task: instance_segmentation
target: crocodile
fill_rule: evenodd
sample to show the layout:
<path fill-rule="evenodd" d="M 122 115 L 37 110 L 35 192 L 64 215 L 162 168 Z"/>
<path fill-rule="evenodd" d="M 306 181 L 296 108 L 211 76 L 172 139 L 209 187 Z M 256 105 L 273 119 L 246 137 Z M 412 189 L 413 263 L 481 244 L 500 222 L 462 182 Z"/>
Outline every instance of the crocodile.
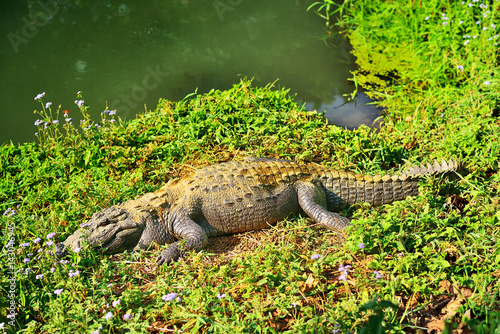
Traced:
<path fill-rule="evenodd" d="M 158 257 L 158 265 L 175 261 L 188 251 L 203 249 L 207 244 L 208 238 L 266 228 L 294 213 L 305 213 L 315 222 L 341 234 L 344 229 L 350 225 L 350 219 L 338 213 L 356 203 L 366 202 L 374 206 L 391 203 L 419 193 L 418 180 L 426 175 L 451 174 L 457 173 L 461 165 L 455 161 L 436 161 L 423 167 L 413 166 L 398 175 L 372 176 L 328 169 L 320 165 L 296 163 L 288 160 L 271 158 L 248 158 L 240 162 L 234 161 L 211 165 L 197 170 L 183 178 L 171 180 L 159 190 L 107 208 L 94 214 L 88 222 L 81 224 L 79 229 L 62 242 L 56 245 L 56 256 L 61 257 L 67 254 L 69 249 L 75 250 L 86 243 L 106 254 L 146 249 L 155 244 L 163 245 L 170 244 Z"/>

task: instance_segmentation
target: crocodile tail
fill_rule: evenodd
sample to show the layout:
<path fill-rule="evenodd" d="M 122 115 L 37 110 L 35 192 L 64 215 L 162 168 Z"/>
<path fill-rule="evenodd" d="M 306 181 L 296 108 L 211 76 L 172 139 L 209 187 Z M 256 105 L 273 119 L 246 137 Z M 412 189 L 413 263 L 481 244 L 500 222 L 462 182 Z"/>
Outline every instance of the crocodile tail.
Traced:
<path fill-rule="evenodd" d="M 353 204 L 359 201 L 367 202 L 375 206 L 392 203 L 403 199 L 409 196 L 416 196 L 419 192 L 418 181 L 422 176 L 431 175 L 438 175 L 445 174 L 452 179 L 458 173 L 462 173 L 462 165 L 456 161 L 448 161 L 442 160 L 442 163 L 435 161 L 434 165 L 429 164 L 423 167 L 415 165 L 404 171 L 401 175 L 369 176 L 361 176 L 357 183 L 357 191 L 354 196 L 347 196 L 347 203 Z"/>
<path fill-rule="evenodd" d="M 446 161 L 444 159 L 440 162 L 435 159 L 434 164 L 427 163 L 429 164 L 422 166 L 414 165 L 409 168 L 402 173 L 403 174 L 414 176 L 436 175 L 445 174 L 450 174 L 450 175 L 463 172 L 463 165 L 455 160 Z"/>

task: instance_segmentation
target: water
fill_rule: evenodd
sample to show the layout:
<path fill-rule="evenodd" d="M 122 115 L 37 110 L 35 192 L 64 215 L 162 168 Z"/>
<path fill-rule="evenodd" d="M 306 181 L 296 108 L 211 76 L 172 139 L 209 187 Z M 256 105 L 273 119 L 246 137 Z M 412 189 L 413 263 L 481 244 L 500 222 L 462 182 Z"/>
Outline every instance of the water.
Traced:
<path fill-rule="evenodd" d="M 347 103 L 342 95 L 351 93 L 355 88 L 346 81 L 355 65 L 347 42 L 340 38 L 326 45 L 322 38 L 326 33 L 323 29 L 323 20 L 315 14 L 305 10 L 312 1 L 302 0 L 249 1 L 245 0 L 180 0 L 143 2 L 135 0 L 106 0 L 95 2 L 61 0 L 29 1 L 1 0 L 0 5 L 0 32 L 3 37 L 0 43 L 0 101 L 2 101 L 0 129 L 0 143 L 11 140 L 15 143 L 35 140 L 36 128 L 33 124 L 38 117 L 32 111 L 41 107 L 33 98 L 38 94 L 46 91 L 46 100 L 76 113 L 76 92 L 81 91 L 93 117 L 98 121 L 100 112 L 107 108 L 116 109 L 121 119 L 129 119 L 147 109 L 154 109 L 160 97 L 178 101 L 197 89 L 201 93 L 214 89 L 227 89 L 244 77 L 254 78 L 253 85 L 264 85 L 279 79 L 275 85 L 288 88 L 311 110 L 322 112 L 327 109 L 326 116 L 335 124 L 352 128 L 362 123 L 370 125 L 379 112 L 375 108 L 364 105 L 362 101 Z"/>

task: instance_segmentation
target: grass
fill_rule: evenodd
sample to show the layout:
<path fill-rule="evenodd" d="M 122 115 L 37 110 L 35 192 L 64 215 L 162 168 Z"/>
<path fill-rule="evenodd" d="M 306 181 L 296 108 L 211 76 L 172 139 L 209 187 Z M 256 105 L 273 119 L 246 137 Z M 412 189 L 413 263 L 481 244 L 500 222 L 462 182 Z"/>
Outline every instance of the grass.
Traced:
<path fill-rule="evenodd" d="M 356 1 L 343 4 L 340 25 L 349 36 L 360 66 L 352 78 L 387 109 L 379 132 L 365 127 L 351 132 L 328 124 L 318 114 L 302 110 L 284 88 L 254 87 L 245 79 L 227 91 L 214 91 L 177 102 L 161 100 L 156 108 L 124 123 L 107 111 L 96 124 L 86 116 L 88 107 L 80 102 L 80 115 L 65 114 L 40 100 L 39 142 L 20 145 L 5 143 L 0 148 L 0 202 L 2 234 L 1 269 L 0 320 L 6 332 L 37 333 L 145 333 L 184 332 L 403 333 L 459 329 L 480 333 L 498 333 L 500 316 L 499 190 L 498 160 L 500 136 L 498 114 L 497 50 L 486 31 L 473 26 L 485 8 L 462 8 L 460 3 L 439 1 L 419 2 Z M 460 159 L 469 173 L 458 180 L 428 178 L 421 183 L 421 195 L 378 208 L 360 205 L 344 213 L 354 219 L 343 244 L 336 241 L 335 235 L 300 215 L 294 215 L 270 229 L 213 239 L 206 251 L 192 254 L 169 266 L 157 267 L 155 261 L 160 249 L 131 254 L 103 256 L 86 249 L 59 263 L 49 253 L 52 243 L 63 240 L 96 211 L 160 187 L 171 178 L 183 176 L 195 168 L 246 156 L 267 156 L 319 163 L 330 167 L 381 175 L 408 164 L 429 162 L 436 158 Z M 487 4 L 491 22 L 497 17 L 498 1 Z M 15 290 L 10 289 L 12 253 L 15 257 Z M 14 299 L 16 316 L 12 327 L 9 306 Z M 64 120 L 71 117 L 85 120 L 77 127 Z M 478 34 L 465 46 L 462 34 Z M 443 26 L 442 12 L 454 22 Z M 461 29 L 457 20 L 468 22 Z"/>

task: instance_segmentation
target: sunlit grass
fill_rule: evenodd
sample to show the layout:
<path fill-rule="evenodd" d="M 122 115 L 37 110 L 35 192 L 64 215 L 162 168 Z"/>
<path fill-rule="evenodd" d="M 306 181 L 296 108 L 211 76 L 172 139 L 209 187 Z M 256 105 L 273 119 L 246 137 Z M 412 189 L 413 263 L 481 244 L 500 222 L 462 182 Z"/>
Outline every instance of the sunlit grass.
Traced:
<path fill-rule="evenodd" d="M 201 332 L 257 332 L 372 333 L 381 328 L 394 333 L 453 327 L 469 328 L 481 334 L 495 331 L 498 325 L 500 256 L 498 234 L 500 216 L 498 163 L 500 152 L 498 109 L 498 50 L 492 25 L 498 17 L 498 1 L 479 6 L 481 2 L 420 2 L 355 1 L 344 4 L 340 24 L 349 35 L 360 65 L 353 78 L 387 109 L 379 132 L 365 127 L 351 131 L 328 125 L 318 114 L 302 110 L 284 90 L 254 87 L 246 79 L 227 91 L 214 91 L 177 102 L 161 100 L 156 109 L 123 123 L 107 110 L 97 124 L 85 117 L 88 106 L 77 96 L 77 110 L 66 113 L 49 103 L 49 93 L 38 98 L 40 104 L 39 142 L 16 146 L 6 143 L 0 147 L 0 206 L 3 246 L 0 259 L 1 267 L 0 321 L 7 332 L 43 333 L 66 332 L 88 333 Z M 105 257 L 85 248 L 58 262 L 51 255 L 53 243 L 63 240 L 96 211 L 156 189 L 170 179 L 190 173 L 194 168 L 251 155 L 287 158 L 372 174 L 384 174 L 404 165 L 444 158 L 462 160 L 469 174 L 455 180 L 429 178 L 421 182 L 422 195 L 379 208 L 360 205 L 342 213 L 353 217 L 353 226 L 346 231 L 346 241 L 340 244 L 334 234 L 298 214 L 270 229 L 211 240 L 210 247 L 169 266 L 157 267 L 155 261 L 160 249 Z M 9 249 L 15 254 L 16 306 L 15 330 L 9 326 Z M 14 244 L 8 243 L 13 230 Z M 75 121 L 82 116 L 82 126 Z"/>

